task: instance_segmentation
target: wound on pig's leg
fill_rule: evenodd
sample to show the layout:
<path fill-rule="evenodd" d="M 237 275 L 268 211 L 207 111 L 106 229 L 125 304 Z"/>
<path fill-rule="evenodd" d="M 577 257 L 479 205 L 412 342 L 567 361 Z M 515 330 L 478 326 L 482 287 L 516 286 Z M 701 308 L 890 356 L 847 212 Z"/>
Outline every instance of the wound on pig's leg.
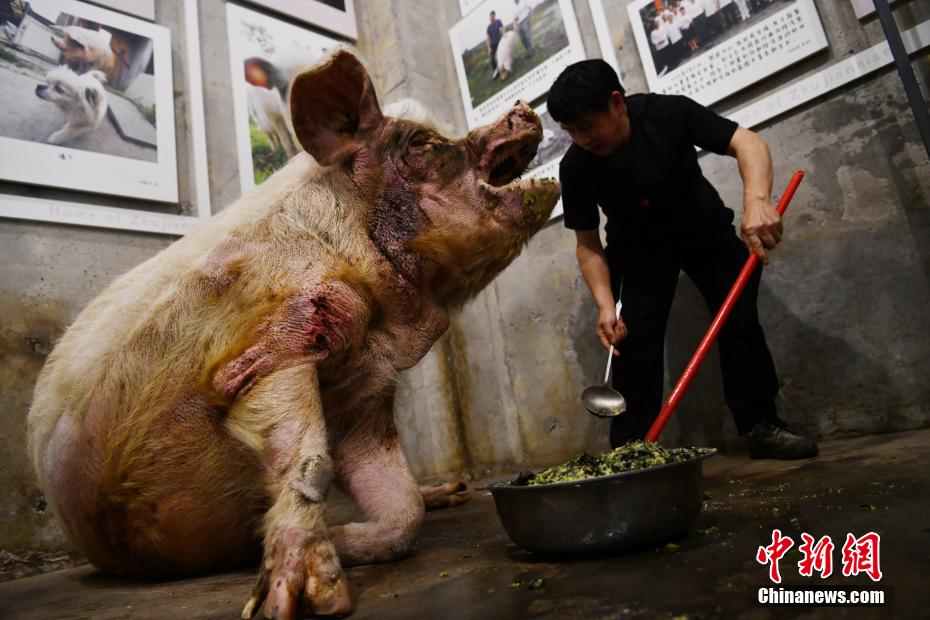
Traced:
<path fill-rule="evenodd" d="M 299 475 L 292 483 L 293 488 L 300 493 L 303 498 L 312 503 L 319 503 L 325 500 L 333 479 L 333 468 L 331 459 L 326 455 L 315 455 L 305 459 L 301 465 Z"/>

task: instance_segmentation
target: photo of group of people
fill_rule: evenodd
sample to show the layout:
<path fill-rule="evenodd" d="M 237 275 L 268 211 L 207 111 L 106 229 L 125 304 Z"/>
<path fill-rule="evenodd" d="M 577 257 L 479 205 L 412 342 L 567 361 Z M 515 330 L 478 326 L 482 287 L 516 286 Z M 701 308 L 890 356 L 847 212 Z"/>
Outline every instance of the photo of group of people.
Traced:
<path fill-rule="evenodd" d="M 647 4 L 638 12 L 648 39 L 656 74 L 661 76 L 673 71 L 684 62 L 711 48 L 719 41 L 731 37 L 759 18 L 771 13 L 770 7 L 785 4 L 786 0 L 658 0 Z"/>

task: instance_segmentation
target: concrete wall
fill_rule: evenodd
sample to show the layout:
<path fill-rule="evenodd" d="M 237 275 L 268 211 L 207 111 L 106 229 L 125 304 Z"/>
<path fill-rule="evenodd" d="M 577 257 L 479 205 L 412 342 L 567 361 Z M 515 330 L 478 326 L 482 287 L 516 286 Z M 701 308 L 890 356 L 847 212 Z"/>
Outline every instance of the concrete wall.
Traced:
<path fill-rule="evenodd" d="M 890 68 L 787 114 L 761 128 L 776 161 L 776 193 L 796 167 L 809 173 L 787 217 L 787 235 L 763 281 L 760 310 L 782 378 L 785 418 L 817 436 L 914 428 L 930 422 L 930 328 L 925 318 L 930 301 L 930 253 L 921 241 L 930 238 L 930 169 L 896 74 Z M 575 265 L 573 236 L 556 220 L 535 236 L 522 256 L 464 310 L 426 359 L 403 377 L 397 405 L 397 423 L 414 472 L 424 480 L 459 474 L 484 475 L 561 461 L 585 449 L 595 451 L 606 447 L 607 424 L 585 414 L 576 402 L 582 386 L 600 379 L 606 355 L 593 338 L 596 310 Z M 171 237 L 0 219 L 0 348 L 0 423 L 7 431 L 0 435 L 0 543 L 1 549 L 60 548 L 66 544 L 47 512 L 25 457 L 24 421 L 36 375 L 55 340 L 85 304 L 117 276 L 169 245 Z M 446 31 L 459 17 L 458 0 L 357 0 L 360 51 L 366 56 L 383 103 L 415 96 L 461 134 L 466 129 Z M 211 195 L 215 212 L 236 199 L 239 193 L 223 0 L 199 1 Z M 857 23 L 847 2 L 818 2 L 831 49 L 722 103 L 717 110 L 734 109 L 778 85 L 797 79 L 881 40 L 877 23 Z M 672 443 L 734 445 L 736 437 L 723 403 L 716 357 L 710 357 L 664 437 Z M 667 362 L 674 381 L 710 319 L 690 282 L 683 278 L 670 323 Z M 704 157 L 701 165 L 729 204 L 738 209 L 741 190 L 733 159 Z M 633 93 L 646 88 L 627 24 L 621 62 L 625 83 Z M 157 2 L 160 22 L 176 26 L 175 58 L 183 57 L 180 1 Z M 587 1 L 574 1 L 588 57 L 600 55 Z M 180 143 L 182 209 L 192 201 L 189 154 Z M 0 191 L 80 200 L 72 194 L 0 183 Z M 927 7 L 914 4 L 897 11 L 904 27 L 929 18 Z M 925 89 L 930 73 L 927 57 L 913 62 Z M 184 96 L 177 96 L 178 127 L 186 127 Z M 175 62 L 175 84 L 184 84 L 184 63 Z M 94 197 L 94 203 L 122 206 L 122 200 Z"/>

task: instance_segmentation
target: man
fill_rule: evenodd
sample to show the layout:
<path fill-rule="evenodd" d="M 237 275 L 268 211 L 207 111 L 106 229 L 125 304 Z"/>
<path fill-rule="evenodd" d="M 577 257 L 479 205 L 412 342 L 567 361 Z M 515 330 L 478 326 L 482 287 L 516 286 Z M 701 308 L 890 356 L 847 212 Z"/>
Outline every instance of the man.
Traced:
<path fill-rule="evenodd" d="M 534 55 L 534 50 L 531 38 L 531 10 L 528 1 L 514 0 L 514 4 L 516 5 L 514 17 L 514 26 L 518 33 L 526 52 L 527 57 Z"/>
<path fill-rule="evenodd" d="M 653 28 L 650 34 L 650 39 L 654 50 L 653 55 L 655 66 L 655 71 L 657 75 L 662 75 L 667 69 L 669 62 L 668 56 L 669 44 L 669 33 L 665 22 L 660 16 L 656 16 L 653 22 Z"/>
<path fill-rule="evenodd" d="M 668 56 L 669 70 L 671 71 L 675 69 L 681 61 L 683 54 L 681 49 L 683 45 L 683 37 L 680 24 L 672 12 L 668 12 L 663 17 L 669 37 Z"/>
<path fill-rule="evenodd" d="M 502 21 L 496 18 L 496 11 L 490 11 L 490 22 L 486 30 L 486 49 L 489 55 L 492 70 L 495 80 L 497 72 L 497 64 L 496 55 L 497 49 L 503 34 L 503 25 Z"/>
<path fill-rule="evenodd" d="M 612 420 L 609 438 L 613 447 L 645 436 L 662 404 L 664 340 L 666 325 L 680 270 L 694 281 L 711 310 L 716 313 L 747 258 L 747 247 L 767 264 L 767 250 L 775 247 L 782 235 L 781 221 L 771 202 L 772 164 L 767 145 L 758 135 L 682 96 L 636 95 L 626 97 L 615 72 L 604 60 L 587 60 L 569 66 L 557 78 L 548 97 L 548 111 L 574 141 L 560 163 L 565 226 L 576 231 L 578 263 L 600 311 L 596 335 L 605 347 L 618 342 L 620 351 L 613 373 L 613 386 L 627 399 L 628 411 Z M 762 270 L 757 270 L 718 337 L 726 400 L 740 434 L 748 434 L 753 458 L 805 458 L 817 455 L 817 444 L 795 433 L 776 416 L 775 397 L 779 387 L 774 365 L 757 318 L 756 300 Z M 736 157 L 744 189 L 744 213 L 741 228 L 745 246 L 737 238 L 732 225 L 733 215 L 700 171 L 694 146 Z M 600 244 L 598 204 L 607 218 L 607 249 Z M 613 305 L 622 285 L 623 315 L 618 321 Z"/>

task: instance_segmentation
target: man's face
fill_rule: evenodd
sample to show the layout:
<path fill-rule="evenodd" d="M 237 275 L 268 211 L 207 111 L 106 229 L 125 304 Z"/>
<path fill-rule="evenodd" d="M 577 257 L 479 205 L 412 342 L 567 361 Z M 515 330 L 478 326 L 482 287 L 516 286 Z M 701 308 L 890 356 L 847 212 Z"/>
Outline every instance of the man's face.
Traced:
<path fill-rule="evenodd" d="M 494 13 L 491 13 L 490 16 L 490 23 L 493 24 L 495 23 L 496 17 Z"/>
<path fill-rule="evenodd" d="M 591 113 L 571 123 L 560 123 L 561 128 L 568 132 L 573 142 L 583 149 L 596 155 L 604 157 L 610 155 L 629 141 L 630 129 L 626 106 L 622 96 L 617 90 L 611 94 L 607 107 L 604 111 Z"/>

